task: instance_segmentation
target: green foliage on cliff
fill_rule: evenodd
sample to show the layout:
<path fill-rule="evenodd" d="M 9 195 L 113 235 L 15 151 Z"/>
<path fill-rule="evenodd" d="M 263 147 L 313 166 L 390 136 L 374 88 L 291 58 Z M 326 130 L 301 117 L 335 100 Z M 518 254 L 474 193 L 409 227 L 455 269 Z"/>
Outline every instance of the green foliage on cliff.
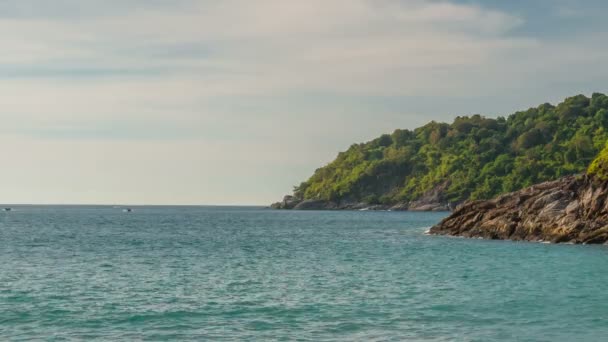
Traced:
<path fill-rule="evenodd" d="M 294 195 L 299 198 L 391 204 L 419 199 L 427 191 L 442 186 L 445 200 L 456 202 L 468 199 L 486 199 L 505 192 L 514 191 L 539 182 L 550 180 L 569 174 L 583 172 L 608 140 L 608 97 L 602 94 L 594 94 L 591 98 L 582 95 L 574 96 L 555 106 L 547 104 L 495 119 L 478 115 L 457 117 L 452 124 L 432 122 L 413 130 L 397 130 L 366 143 L 352 145 L 347 151 L 339 153 L 334 161 L 319 169 L 306 181 L 294 188 Z M 601 154 L 608 159 L 607 152 Z"/>
<path fill-rule="evenodd" d="M 599 154 L 595 160 L 590 165 L 588 170 L 588 174 L 592 176 L 597 180 L 604 181 L 608 180 L 608 146 L 606 146 Z"/>

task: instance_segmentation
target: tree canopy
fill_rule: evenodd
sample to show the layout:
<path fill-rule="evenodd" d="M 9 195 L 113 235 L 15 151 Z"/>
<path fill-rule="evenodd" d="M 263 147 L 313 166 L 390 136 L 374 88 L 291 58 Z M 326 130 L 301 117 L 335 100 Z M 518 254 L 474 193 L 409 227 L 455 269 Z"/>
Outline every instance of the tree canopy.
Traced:
<path fill-rule="evenodd" d="M 346 151 L 339 153 L 336 159 L 327 165 L 316 170 L 310 178 L 294 188 L 295 198 L 355 202 L 366 202 L 372 204 L 391 204 L 417 200 L 427 192 L 441 185 L 445 188 L 443 195 L 446 201 L 459 202 L 468 199 L 487 199 L 506 192 L 511 192 L 536 183 L 555 179 L 565 175 L 583 172 L 608 141 L 608 96 L 596 93 L 591 98 L 581 95 L 568 98 L 556 106 L 547 103 L 506 117 L 490 118 L 478 115 L 456 117 L 452 124 L 432 122 L 413 130 L 399 129 L 368 142 L 353 145 Z"/>
<path fill-rule="evenodd" d="M 606 146 L 599 154 L 590 165 L 588 170 L 588 174 L 592 176 L 597 180 L 602 181 L 608 181 L 608 146 Z"/>

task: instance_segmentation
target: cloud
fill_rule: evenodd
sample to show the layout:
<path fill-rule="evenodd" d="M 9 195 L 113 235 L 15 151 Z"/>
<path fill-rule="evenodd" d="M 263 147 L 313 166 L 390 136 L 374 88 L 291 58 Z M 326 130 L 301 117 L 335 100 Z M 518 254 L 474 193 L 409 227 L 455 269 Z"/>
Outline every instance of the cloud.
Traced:
<path fill-rule="evenodd" d="M 112 194 L 138 203 L 153 198 L 157 202 L 174 187 L 185 193 L 173 202 L 234 198 L 232 202 L 247 201 L 259 194 L 262 203 L 285 191 L 350 144 L 399 127 L 414 127 L 430 119 L 445 120 L 456 114 L 450 104 L 457 103 L 460 111 L 515 109 L 523 106 L 518 101 L 544 102 L 549 93 L 556 99 L 589 80 L 583 91 L 606 80 L 608 73 L 597 67 L 606 57 L 603 34 L 565 39 L 548 39 L 525 33 L 526 16 L 479 5 L 442 1 L 371 0 L 299 1 L 277 0 L 89 1 L 16 1 L 0 2 L 0 40 L 4 46 L 0 59 L 0 92 L 3 96 L 0 137 L 15 148 L 18 167 L 0 170 L 0 179 L 11 179 L 13 196 L 23 186 L 34 196 L 46 196 L 77 181 L 79 187 L 104 188 L 102 201 L 112 201 Z M 136 186 L 121 194 L 119 185 L 121 177 L 136 185 L 140 176 L 151 182 L 165 173 L 162 189 L 138 191 Z M 246 193 L 239 194 L 238 186 L 225 191 L 206 180 L 228 176 L 250 180 L 254 173 L 256 186 L 239 183 Z M 56 181 L 40 174 L 46 146 L 53 150 Z M 53 184 L 52 189 L 39 182 L 34 187 L 17 171 L 27 168 L 30 177 L 38 176 Z M 69 143 L 87 146 L 76 150 Z M 88 182 L 106 176 L 109 180 Z M 66 194 L 77 200 L 76 192 Z M 0 189 L 10 185 L 0 181 Z M 162 170 L 147 173 L 146 168 Z"/>
<path fill-rule="evenodd" d="M 516 51 L 530 50 L 539 44 L 533 38 L 509 36 L 508 32 L 524 23 L 520 17 L 472 5 L 462 5 L 445 2 L 338 0 L 329 3 L 318 0 L 297 1 L 262 0 L 257 2 L 228 0 L 183 2 L 172 8 L 130 3 L 122 13 L 99 9 L 100 15 L 81 20 L 70 18 L 42 18 L 38 16 L 0 21 L 0 36 L 10 53 L 0 56 L 0 64 L 11 70 L 4 73 L 5 78 L 48 79 L 118 78 L 117 82 L 140 79 L 147 84 L 185 79 L 198 89 L 196 97 L 259 95 L 306 91 L 318 91 L 386 95 L 427 95 L 431 93 L 468 93 L 475 87 L 475 77 L 454 78 L 454 72 L 470 69 L 469 74 L 474 75 L 484 65 L 497 62 Z M 62 1 L 64 8 L 70 2 Z"/>
<path fill-rule="evenodd" d="M 126 11 L 121 15 L 93 17 L 87 20 L 63 19 L 9 19 L 0 21 L 0 35 L 11 53 L 0 57 L 3 64 L 13 64 L 19 61 L 54 64 L 93 65 L 100 69 L 123 69 L 146 66 L 183 69 L 189 67 L 199 72 L 201 67 L 214 67 L 232 76 L 253 73 L 260 67 L 281 71 L 281 66 L 291 69 L 301 64 L 310 68 L 321 64 L 347 62 L 361 66 L 377 68 L 392 60 L 395 65 L 414 67 L 464 63 L 478 52 L 521 44 L 517 39 L 506 40 L 496 36 L 520 24 L 522 19 L 498 12 L 484 10 L 480 7 L 418 1 L 399 2 L 391 1 L 338 0 L 328 3 L 317 0 L 303 2 L 293 1 L 264 0 L 253 2 L 228 0 L 219 2 L 213 1 L 194 2 L 190 7 L 172 11 L 154 6 L 143 6 L 138 10 Z M 449 53 L 452 58 L 444 58 Z"/>
<path fill-rule="evenodd" d="M 507 14 L 471 6 L 420 1 L 390 1 L 338 0 L 327 3 L 319 0 L 305 1 L 185 1 L 171 7 L 162 2 L 95 3 L 91 10 L 76 16 L 56 16 L 57 8 L 68 13 L 70 8 L 82 9 L 81 2 L 62 0 L 52 8 L 37 1 L 35 6 L 25 6 L 26 2 L 5 2 L 1 12 L 7 17 L 0 21 L 0 35 L 7 53 L 0 55 L 0 90 L 9 97 L 2 115 L 14 121 L 31 120 L 35 123 L 74 120 L 80 123 L 89 119 L 96 125 L 101 121 L 157 119 L 164 116 L 169 121 L 181 117 L 190 126 L 193 120 L 210 121 L 209 117 L 243 114 L 210 112 L 215 108 L 205 107 L 205 99 L 221 99 L 232 102 L 246 96 L 288 96 L 302 92 L 323 92 L 389 95 L 417 95 L 440 91 L 461 91 L 461 80 L 451 80 L 452 70 L 478 66 L 505 52 L 534 45 L 530 39 L 504 37 L 505 33 L 521 23 L 521 19 Z"/>

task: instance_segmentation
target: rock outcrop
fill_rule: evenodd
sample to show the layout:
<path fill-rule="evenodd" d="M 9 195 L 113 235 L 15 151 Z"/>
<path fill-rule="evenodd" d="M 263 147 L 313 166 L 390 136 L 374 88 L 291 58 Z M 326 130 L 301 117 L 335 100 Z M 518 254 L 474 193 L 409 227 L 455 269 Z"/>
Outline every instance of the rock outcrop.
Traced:
<path fill-rule="evenodd" d="M 305 200 L 288 195 L 280 202 L 273 203 L 270 207 L 274 209 L 311 210 L 380 210 L 403 211 L 450 211 L 453 205 L 445 200 L 445 191 L 450 183 L 446 181 L 425 193 L 416 201 L 387 204 L 368 203 L 344 200 L 339 202 L 309 199 Z"/>
<path fill-rule="evenodd" d="M 528 188 L 485 201 L 471 201 L 458 206 L 452 214 L 430 230 L 430 234 L 472 237 L 533 241 L 546 241 L 558 243 L 578 243 L 599 244 L 608 242 L 608 182 L 589 175 L 564 177 L 560 180 L 538 184 Z"/>
<path fill-rule="evenodd" d="M 451 211 L 451 204 L 448 203 L 445 198 L 445 193 L 451 183 L 447 180 L 436 186 L 425 193 L 417 200 L 409 202 L 407 206 L 409 211 Z"/>
<path fill-rule="evenodd" d="M 312 210 L 389 210 L 393 207 L 388 205 L 362 203 L 364 202 L 346 202 L 338 203 L 330 201 L 320 200 L 301 200 L 293 199 L 292 196 L 285 196 L 283 201 L 272 204 L 270 207 L 274 209 Z M 407 210 L 407 205 L 405 208 L 401 207 L 396 207 L 392 210 Z"/>
<path fill-rule="evenodd" d="M 269 206 L 273 209 L 291 209 L 295 208 L 298 204 L 302 202 L 300 199 L 294 198 L 296 197 L 289 195 L 285 195 L 287 196 L 284 196 L 282 201 L 274 203 Z"/>
<path fill-rule="evenodd" d="M 274 203 L 269 208 L 276 209 L 311 210 L 365 210 L 412 211 L 449 211 L 450 207 L 447 203 L 431 202 L 425 202 L 419 201 L 407 203 L 399 203 L 391 205 L 379 204 L 373 204 L 361 202 L 344 202 L 338 203 L 330 201 L 320 200 L 284 200 L 283 201 Z"/>

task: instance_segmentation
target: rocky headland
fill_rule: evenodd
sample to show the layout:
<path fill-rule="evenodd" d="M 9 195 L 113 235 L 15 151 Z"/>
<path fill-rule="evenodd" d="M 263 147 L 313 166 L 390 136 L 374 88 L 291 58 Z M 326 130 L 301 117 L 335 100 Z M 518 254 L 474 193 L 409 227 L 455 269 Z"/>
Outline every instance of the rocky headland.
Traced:
<path fill-rule="evenodd" d="M 452 214 L 430 230 L 430 234 L 470 237 L 532 241 L 545 241 L 559 243 L 603 244 L 608 243 L 608 182 L 599 176 L 589 174 L 576 176 L 568 176 L 558 180 L 539 184 L 486 201 L 470 201 L 458 206 Z"/>

